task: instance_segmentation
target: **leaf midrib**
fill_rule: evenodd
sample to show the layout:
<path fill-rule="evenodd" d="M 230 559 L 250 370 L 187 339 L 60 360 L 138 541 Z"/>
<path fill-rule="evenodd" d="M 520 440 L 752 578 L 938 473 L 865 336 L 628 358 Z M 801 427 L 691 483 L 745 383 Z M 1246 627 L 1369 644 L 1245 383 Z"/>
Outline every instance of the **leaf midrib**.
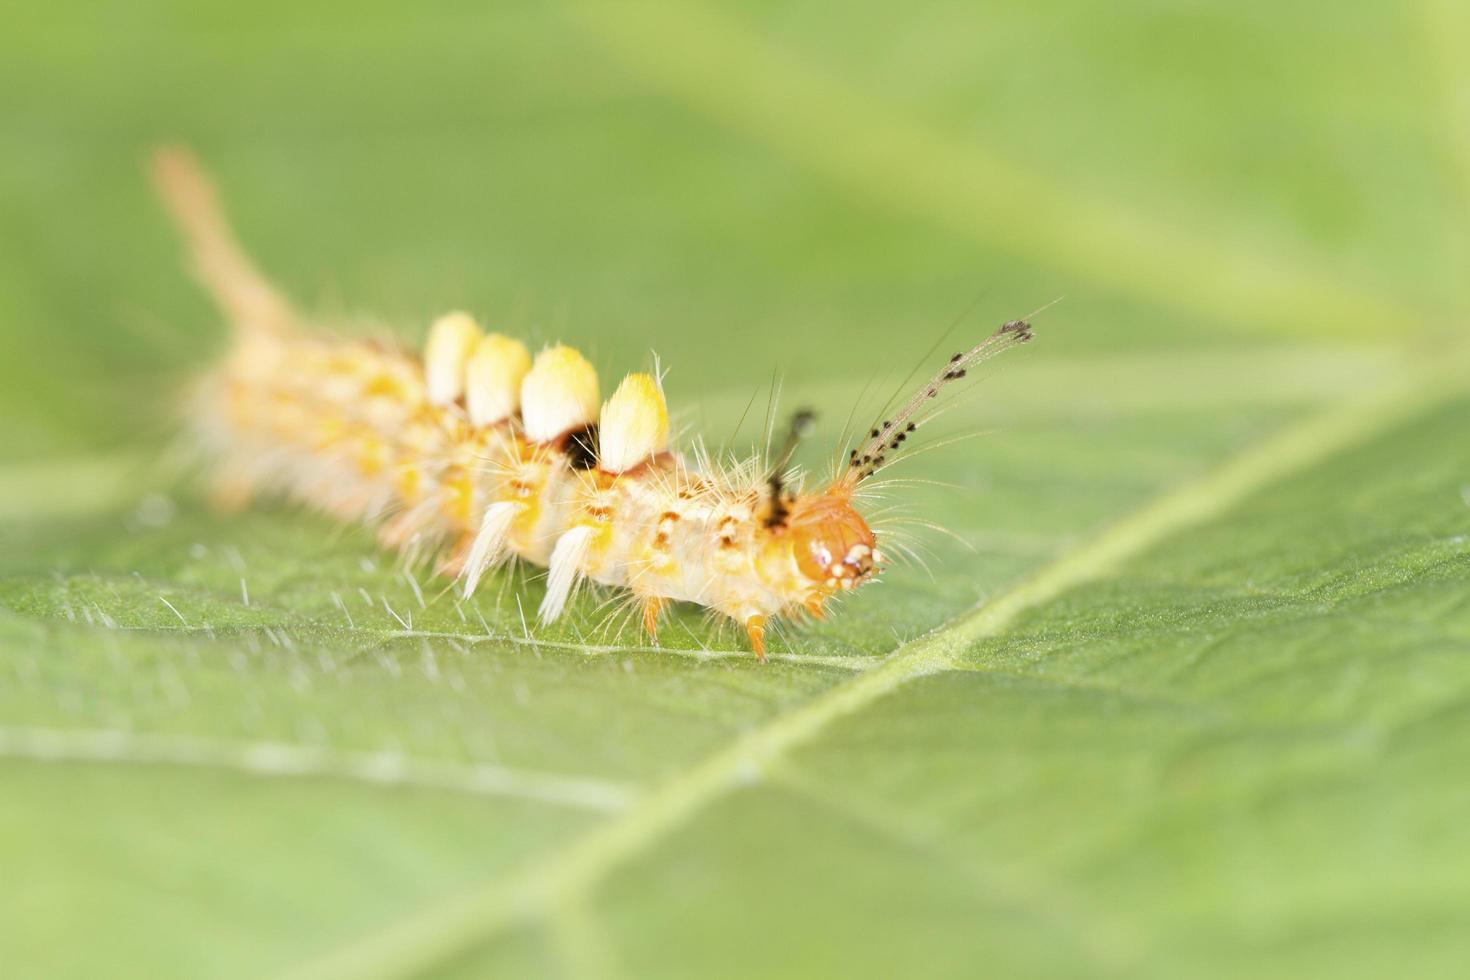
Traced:
<path fill-rule="evenodd" d="M 954 668 L 975 641 L 1001 635 L 1023 614 L 1112 569 L 1180 531 L 1219 516 L 1252 493 L 1384 431 L 1460 391 L 1468 351 L 1457 350 L 1414 365 L 1395 380 L 1286 427 L 1204 475 L 1158 497 L 998 595 L 930 633 L 901 645 L 886 660 L 741 736 L 644 796 L 630 809 L 508 877 L 488 882 L 409 915 L 289 973 L 289 977 L 404 977 L 418 974 L 478 946 L 508 927 L 581 900 L 613 870 L 657 843 L 711 804 L 749 782 L 794 749 L 814 739 L 836 721 L 893 692 L 912 679 Z"/>

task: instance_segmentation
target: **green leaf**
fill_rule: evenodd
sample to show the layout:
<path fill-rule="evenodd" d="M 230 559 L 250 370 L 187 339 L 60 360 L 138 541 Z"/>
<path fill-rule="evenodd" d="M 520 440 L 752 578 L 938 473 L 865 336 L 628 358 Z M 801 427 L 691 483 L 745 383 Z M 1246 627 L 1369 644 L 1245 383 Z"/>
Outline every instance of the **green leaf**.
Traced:
<path fill-rule="evenodd" d="M 1322 13 L 1304 0 L 1265 15 L 1224 4 L 1189 8 L 998 5 L 511 8 L 413 16 L 394 6 L 30 14 L 0 41 L 0 107 L 16 134 L 0 166 L 0 319 L 0 847 L 0 959 L 15 976 L 1179 976 L 1454 975 L 1470 953 L 1466 696 L 1470 696 L 1470 355 L 1432 325 L 1465 302 L 1451 269 L 1470 222 L 1449 213 L 1469 129 L 1438 132 L 1463 90 L 1464 25 L 1438 0 L 1411 29 L 1388 3 Z M 969 336 L 1067 293 L 1027 346 L 958 399 L 892 492 L 927 554 L 852 597 L 829 621 L 785 629 L 760 667 L 734 631 L 681 608 L 654 647 L 590 596 L 551 630 L 528 622 L 542 586 L 533 573 L 505 573 L 464 604 L 429 573 L 377 552 L 371 534 L 275 503 L 229 518 L 209 512 L 172 442 L 178 392 L 219 346 L 149 200 L 136 165 L 159 134 L 187 136 L 216 167 L 245 239 L 294 294 L 378 311 L 408 337 L 443 307 L 470 306 L 506 330 L 584 345 L 609 379 L 661 352 L 685 427 L 740 448 L 755 443 L 773 367 L 783 375 L 783 403 L 819 405 L 823 425 L 804 462 L 826 465 L 850 405 L 871 412 L 982 284 L 988 288 L 956 336 Z M 1435 53 L 1439 88 L 1407 71 L 1422 46 Z"/>

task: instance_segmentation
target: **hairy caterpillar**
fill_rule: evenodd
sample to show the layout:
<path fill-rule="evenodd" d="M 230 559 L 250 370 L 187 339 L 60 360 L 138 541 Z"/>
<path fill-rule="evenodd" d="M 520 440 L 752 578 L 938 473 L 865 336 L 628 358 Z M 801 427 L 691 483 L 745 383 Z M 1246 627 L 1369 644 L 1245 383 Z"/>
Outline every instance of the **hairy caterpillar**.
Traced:
<path fill-rule="evenodd" d="M 192 253 L 195 271 L 234 329 L 231 351 L 198 387 L 193 414 L 197 435 L 218 464 L 215 495 L 223 506 L 241 507 L 258 491 L 282 493 L 347 521 L 376 521 L 382 545 L 414 554 L 432 554 L 468 598 L 489 569 L 517 557 L 549 569 L 540 620 L 556 621 L 580 579 L 627 589 L 641 608 L 642 627 L 654 638 L 663 608 L 672 601 L 695 602 L 733 619 L 745 629 L 756 658 L 764 660 L 768 623 L 804 612 L 820 618 L 829 600 L 872 579 L 887 559 L 858 508 L 860 486 L 904 451 L 932 398 L 976 364 L 1032 337 L 1028 323 L 1015 320 L 952 359 L 888 419 L 872 428 L 828 485 L 809 493 L 796 486 L 786 467 L 811 413 L 798 413 L 783 451 L 766 467 L 758 459 L 721 473 L 697 452 L 693 461 L 670 450 L 668 411 L 658 376 L 630 373 L 604 403 L 593 367 L 575 350 L 557 344 L 532 357 L 524 343 L 480 328 L 466 313 L 450 313 L 432 324 L 422 356 L 382 342 L 332 339 L 310 332 L 308 322 L 260 275 L 238 246 L 207 180 L 185 150 L 166 149 L 154 161 L 155 180 Z"/>

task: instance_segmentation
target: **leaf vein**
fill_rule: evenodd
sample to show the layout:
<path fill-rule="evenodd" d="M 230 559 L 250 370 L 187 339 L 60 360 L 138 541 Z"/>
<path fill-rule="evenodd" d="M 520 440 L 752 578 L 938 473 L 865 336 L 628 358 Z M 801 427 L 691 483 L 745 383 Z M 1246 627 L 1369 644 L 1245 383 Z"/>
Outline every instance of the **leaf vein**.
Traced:
<path fill-rule="evenodd" d="M 0 728 L 0 758 L 51 763 L 84 763 L 175 766 L 232 771 L 273 778 L 332 778 L 382 786 L 440 790 L 473 795 L 511 797 L 606 813 L 623 811 L 635 797 L 631 787 L 600 779 L 411 757 L 395 752 L 352 752 L 277 742 L 229 740 L 202 736 L 145 734 L 111 729 Z"/>
<path fill-rule="evenodd" d="M 639 799 L 630 809 L 507 877 L 486 882 L 390 923 L 371 935 L 302 965 L 292 976 L 397 978 L 415 975 L 483 943 L 510 926 L 543 916 L 550 909 L 585 898 L 611 873 L 670 835 L 716 801 L 761 778 L 765 771 L 842 720 L 915 679 L 954 668 L 978 640 L 1002 635 L 1024 614 L 1105 573 L 1181 531 L 1220 516 L 1254 492 L 1364 441 L 1461 391 L 1466 351 L 1440 352 L 1390 383 L 1328 408 L 1288 427 L 1202 476 L 1166 492 L 1009 589 L 932 632 L 901 645 L 876 668 L 857 675 L 743 735 Z"/>

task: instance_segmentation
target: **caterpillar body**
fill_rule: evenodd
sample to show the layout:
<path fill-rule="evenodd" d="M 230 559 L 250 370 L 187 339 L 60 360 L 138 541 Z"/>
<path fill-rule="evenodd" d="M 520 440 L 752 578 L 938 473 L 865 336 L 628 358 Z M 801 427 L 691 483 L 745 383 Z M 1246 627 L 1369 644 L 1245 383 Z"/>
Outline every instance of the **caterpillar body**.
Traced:
<path fill-rule="evenodd" d="M 239 508 L 260 492 L 283 494 L 347 521 L 374 522 L 384 547 L 432 557 L 468 598 L 489 570 L 516 557 L 547 568 L 547 588 L 538 613 L 543 624 L 557 619 L 581 579 L 627 590 L 651 639 L 669 602 L 696 602 L 743 626 L 756 657 L 764 661 L 766 629 L 777 618 L 822 614 L 830 600 L 873 579 L 888 559 L 861 513 L 862 484 L 904 451 L 932 398 L 977 363 L 1032 337 L 1026 321 L 1012 321 L 967 351 L 958 353 L 887 420 L 872 428 L 829 484 L 809 492 L 794 485 L 786 466 L 811 414 L 798 413 L 779 459 L 720 469 L 700 451 L 690 457 L 671 451 L 669 418 L 658 374 L 630 373 L 603 403 L 593 365 L 571 347 L 553 345 L 534 355 L 518 340 L 485 331 L 465 313 L 450 313 L 432 324 L 422 356 L 386 342 L 331 338 L 317 331 L 262 277 L 236 243 L 209 182 L 187 151 L 163 149 L 154 159 L 154 178 L 191 251 L 196 273 L 232 326 L 233 344 L 222 362 L 198 384 L 191 415 L 198 438 L 216 462 L 215 495 L 220 505 Z"/>

